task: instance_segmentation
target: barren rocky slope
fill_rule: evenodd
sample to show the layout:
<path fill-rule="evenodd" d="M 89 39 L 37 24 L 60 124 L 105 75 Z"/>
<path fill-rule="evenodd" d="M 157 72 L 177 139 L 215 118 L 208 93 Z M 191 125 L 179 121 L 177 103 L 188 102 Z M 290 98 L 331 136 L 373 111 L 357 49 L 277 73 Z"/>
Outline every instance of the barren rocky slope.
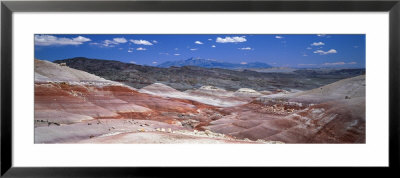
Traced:
<path fill-rule="evenodd" d="M 153 83 L 138 90 L 124 84 L 112 81 L 81 71 L 46 61 L 35 60 L 35 143 L 281 143 L 365 143 L 365 75 L 342 80 L 311 90 L 294 93 L 279 89 L 267 90 L 257 90 L 250 88 L 241 88 L 231 91 L 219 87 L 206 85 L 184 91 L 180 91 L 166 84 Z"/>
<path fill-rule="evenodd" d="M 179 138 L 185 138 L 188 143 L 233 143 L 237 142 L 256 143 L 249 140 L 238 140 L 224 135 L 201 131 L 193 133 L 195 127 L 202 122 L 209 122 L 211 117 L 220 113 L 219 108 L 189 100 L 160 97 L 136 91 L 132 88 L 119 83 L 106 80 L 90 74 L 46 61 L 35 60 L 35 143 L 74 143 L 78 142 L 97 143 L 107 143 L 109 139 L 116 143 L 180 143 Z"/>
<path fill-rule="evenodd" d="M 232 135 L 241 138 L 277 140 L 289 143 L 365 143 L 365 75 L 355 77 L 339 81 L 313 90 L 295 93 L 283 94 L 275 94 L 261 97 L 251 103 L 238 107 L 230 108 L 226 108 L 224 112 L 232 112 L 230 116 L 224 117 L 216 121 L 211 122 L 207 129 L 217 132 Z"/>

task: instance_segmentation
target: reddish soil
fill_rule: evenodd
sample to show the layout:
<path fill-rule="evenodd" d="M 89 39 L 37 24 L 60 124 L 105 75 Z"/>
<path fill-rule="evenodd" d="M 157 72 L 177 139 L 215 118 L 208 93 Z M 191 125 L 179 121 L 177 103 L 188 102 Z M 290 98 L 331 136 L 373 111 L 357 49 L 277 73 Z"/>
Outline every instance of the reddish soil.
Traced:
<path fill-rule="evenodd" d="M 360 116 L 351 114 L 351 108 L 346 108 L 347 105 L 337 101 L 333 101 L 307 106 L 309 105 L 297 106 L 292 104 L 279 102 L 264 104 L 255 100 L 251 103 L 237 107 L 226 108 L 223 110 L 236 114 L 236 117 L 226 117 L 227 119 L 222 118 L 222 120 L 217 122 L 211 122 L 207 129 L 216 132 L 231 135 L 242 139 L 247 138 L 251 140 L 261 139 L 275 141 L 280 141 L 288 143 L 365 143 L 365 120 Z"/>
<path fill-rule="evenodd" d="M 200 121 L 196 128 L 203 131 L 202 126 L 206 126 L 213 119 L 212 115 L 220 112 L 217 107 L 204 104 L 194 101 L 172 98 L 165 98 L 137 92 L 127 87 L 121 86 L 94 86 L 88 85 L 84 86 L 80 85 L 71 85 L 64 83 L 37 83 L 35 86 L 35 112 L 45 112 L 50 109 L 83 114 L 91 116 L 94 119 L 129 119 L 152 120 L 165 122 L 171 124 L 175 124 L 180 120 L 179 116 L 184 115 L 192 119 Z M 146 108 L 148 110 L 143 112 L 139 111 L 138 112 L 126 110 L 123 108 L 130 105 L 135 105 Z"/>
<path fill-rule="evenodd" d="M 255 100 L 243 105 L 228 107 L 217 107 L 190 100 L 157 96 L 139 92 L 121 85 L 72 85 L 64 82 L 56 83 L 48 82 L 35 83 L 35 115 L 41 116 L 47 113 L 59 112 L 69 114 L 76 114 L 85 119 L 89 118 L 96 119 L 123 119 L 159 121 L 186 129 L 209 130 L 242 139 L 249 139 L 255 141 L 259 139 L 273 141 L 280 141 L 288 143 L 365 143 L 365 116 L 359 115 L 366 106 L 354 99 L 351 103 L 346 100 L 337 100 L 321 101 L 315 104 L 310 104 L 306 101 L 301 103 L 281 100 L 269 100 L 265 102 Z M 52 124 L 58 124 L 52 120 Z"/>

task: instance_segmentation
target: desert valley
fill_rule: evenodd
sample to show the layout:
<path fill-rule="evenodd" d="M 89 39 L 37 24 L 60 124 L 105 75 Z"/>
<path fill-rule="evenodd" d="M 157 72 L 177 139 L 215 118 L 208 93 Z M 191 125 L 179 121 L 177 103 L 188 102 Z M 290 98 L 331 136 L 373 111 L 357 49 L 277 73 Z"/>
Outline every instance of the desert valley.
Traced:
<path fill-rule="evenodd" d="M 205 60 L 193 58 L 182 61 L 191 65 L 181 65 L 177 63 L 164 66 L 147 66 L 108 60 L 91 59 L 80 57 L 62 60 L 50 61 L 35 59 L 35 116 L 34 121 L 35 143 L 160 143 L 164 144 L 187 143 L 236 143 L 259 144 L 296 143 L 365 143 L 365 69 L 317 69 L 259 68 L 251 67 L 245 68 L 216 67 L 199 67 L 196 62 L 218 65 Z"/>

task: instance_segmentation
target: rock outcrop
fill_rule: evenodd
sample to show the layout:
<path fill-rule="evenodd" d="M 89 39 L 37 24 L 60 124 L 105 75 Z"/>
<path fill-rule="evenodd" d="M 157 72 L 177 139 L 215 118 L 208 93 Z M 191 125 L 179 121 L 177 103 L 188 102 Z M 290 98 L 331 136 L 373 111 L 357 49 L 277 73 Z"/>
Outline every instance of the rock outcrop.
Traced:
<path fill-rule="evenodd" d="M 246 101 L 242 99 L 232 97 L 233 95 L 228 92 L 221 89 L 217 89 L 209 87 L 203 87 L 197 90 L 190 90 L 183 92 L 174 89 L 166 85 L 160 83 L 156 83 L 142 88 L 138 91 L 140 92 L 149 94 L 163 97 L 176 98 L 195 101 L 201 103 L 218 107 L 229 107 L 234 106 L 241 105 L 246 103 Z M 224 97 L 224 92 L 226 93 Z"/>
<path fill-rule="evenodd" d="M 239 107 L 225 108 L 226 112 L 233 113 L 211 123 L 206 128 L 215 132 L 227 134 L 240 138 L 275 140 L 290 143 L 365 143 L 365 76 L 360 76 L 343 80 L 313 90 L 295 93 L 266 95 L 248 104 Z"/>

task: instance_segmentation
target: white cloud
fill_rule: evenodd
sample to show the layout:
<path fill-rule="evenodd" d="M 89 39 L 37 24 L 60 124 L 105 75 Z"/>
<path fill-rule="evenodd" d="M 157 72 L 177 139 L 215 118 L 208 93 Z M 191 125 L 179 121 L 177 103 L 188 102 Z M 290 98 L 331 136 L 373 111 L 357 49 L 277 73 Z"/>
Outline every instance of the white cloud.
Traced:
<path fill-rule="evenodd" d="M 312 48 L 311 47 L 307 47 L 306 49 L 311 50 Z"/>
<path fill-rule="evenodd" d="M 119 44 L 124 43 L 125 43 L 128 41 L 124 38 L 113 38 L 113 40 L 105 40 L 101 42 L 103 43 L 92 43 L 90 44 L 97 45 L 98 45 L 106 47 L 114 47 Z"/>
<path fill-rule="evenodd" d="M 197 48 L 193 48 L 189 50 L 194 51 L 198 50 L 198 48 Z"/>
<path fill-rule="evenodd" d="M 135 50 L 139 51 L 144 51 L 148 49 L 140 47 Z"/>
<path fill-rule="evenodd" d="M 237 48 L 240 50 L 252 50 L 252 48 L 250 47 L 245 47 L 241 48 Z"/>
<path fill-rule="evenodd" d="M 80 36 L 73 38 L 59 38 L 55 36 L 51 35 L 35 35 L 35 45 L 42 46 L 61 45 L 80 45 L 84 43 L 85 42 L 91 41 L 91 39 L 81 36 Z"/>
<path fill-rule="evenodd" d="M 129 41 L 137 45 L 154 45 L 152 43 L 146 40 L 134 40 L 132 39 Z"/>
<path fill-rule="evenodd" d="M 77 36 L 79 37 L 73 38 L 73 41 L 79 42 L 83 42 L 92 41 L 90 39 L 82 36 Z"/>
<path fill-rule="evenodd" d="M 137 63 L 135 61 L 131 61 L 128 63 L 135 64 Z"/>
<path fill-rule="evenodd" d="M 125 43 L 128 41 L 124 38 L 113 38 L 113 42 L 114 41 L 118 43 Z"/>
<path fill-rule="evenodd" d="M 348 63 L 347 64 L 353 65 L 358 63 L 355 62 L 350 62 Z"/>
<path fill-rule="evenodd" d="M 196 41 L 193 43 L 198 44 L 204 44 L 200 41 Z"/>
<path fill-rule="evenodd" d="M 212 41 L 211 37 L 209 40 L 208 38 L 208 41 Z"/>
<path fill-rule="evenodd" d="M 213 45 L 210 47 L 215 48 L 216 48 L 216 45 Z"/>
<path fill-rule="evenodd" d="M 281 39 L 285 37 L 282 36 L 275 36 L 276 39 Z"/>
<path fill-rule="evenodd" d="M 103 41 L 102 45 L 106 47 L 113 47 L 118 44 L 119 44 L 119 43 L 113 40 L 106 40 L 104 41 Z"/>
<path fill-rule="evenodd" d="M 155 44 L 157 44 L 159 42 L 155 40 L 151 41 Z"/>
<path fill-rule="evenodd" d="M 244 65 L 248 63 L 246 62 L 241 62 L 240 64 Z"/>
<path fill-rule="evenodd" d="M 310 45 L 312 46 L 318 46 L 325 45 L 325 43 L 321 42 L 315 42 Z"/>
<path fill-rule="evenodd" d="M 224 37 L 226 38 L 217 37 L 216 42 L 219 43 L 236 43 L 243 42 L 247 41 L 245 37 L 246 36 L 238 37 L 240 36 L 235 36 L 233 37 Z"/>
<path fill-rule="evenodd" d="M 337 62 L 333 63 L 325 63 L 322 65 L 344 65 L 347 63 L 343 62 Z"/>
<path fill-rule="evenodd" d="M 182 55 L 180 54 L 174 54 L 172 55 L 178 56 Z"/>
<path fill-rule="evenodd" d="M 133 48 L 129 48 L 128 51 L 130 53 L 134 51 L 134 49 Z"/>
<path fill-rule="evenodd" d="M 179 50 L 179 48 L 175 48 L 174 50 Z"/>
<path fill-rule="evenodd" d="M 312 53 L 314 53 L 322 55 L 331 54 L 336 53 L 338 52 L 334 49 L 331 49 L 327 51 L 319 50 L 317 50 Z"/>
<path fill-rule="evenodd" d="M 159 62 L 153 61 L 152 64 L 157 64 Z"/>
<path fill-rule="evenodd" d="M 325 37 L 327 35 L 325 34 L 317 34 L 318 37 Z"/>
<path fill-rule="evenodd" d="M 297 64 L 300 66 L 313 66 L 317 64 L 315 64 Z"/>

